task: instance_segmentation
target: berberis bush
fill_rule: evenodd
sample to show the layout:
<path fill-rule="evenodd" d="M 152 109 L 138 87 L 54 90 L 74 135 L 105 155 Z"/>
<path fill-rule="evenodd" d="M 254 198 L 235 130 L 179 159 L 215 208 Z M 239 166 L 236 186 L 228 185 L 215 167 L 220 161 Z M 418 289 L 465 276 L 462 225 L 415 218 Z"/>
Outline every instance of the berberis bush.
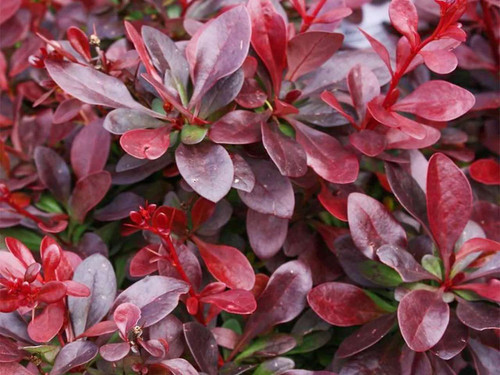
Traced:
<path fill-rule="evenodd" d="M 320 375 L 386 374 L 395 375 L 497 374 L 500 368 L 500 256 L 499 75 L 500 3 L 496 0 L 178 0 L 0 0 L 0 375 L 27 374 Z"/>

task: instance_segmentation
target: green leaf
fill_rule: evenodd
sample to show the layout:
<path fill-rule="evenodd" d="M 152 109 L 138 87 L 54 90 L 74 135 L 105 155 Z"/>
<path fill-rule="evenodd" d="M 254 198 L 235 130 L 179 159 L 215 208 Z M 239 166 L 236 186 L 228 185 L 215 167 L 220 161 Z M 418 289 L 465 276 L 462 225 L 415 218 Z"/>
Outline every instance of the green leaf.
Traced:
<path fill-rule="evenodd" d="M 53 364 L 56 357 L 60 349 L 60 347 L 59 346 L 51 345 L 40 345 L 36 346 L 29 346 L 23 347 L 24 350 L 28 352 L 33 354 L 37 354 L 39 356 L 46 362 L 50 364 Z"/>
<path fill-rule="evenodd" d="M 289 355 L 298 354 L 312 352 L 322 347 L 331 339 L 332 335 L 330 331 L 317 331 L 304 336 L 302 340 L 302 343 L 290 351 L 285 354 Z"/>
<path fill-rule="evenodd" d="M 438 257 L 437 257 L 433 255 L 427 254 L 422 257 L 422 262 L 421 260 L 422 265 L 425 270 L 439 278 L 441 281 L 443 278 L 443 267 L 442 260 Z"/>
<path fill-rule="evenodd" d="M 40 245 L 42 238 L 41 236 L 27 229 L 23 228 L 4 228 L 0 229 L 0 233 L 1 241 L 4 242 L 4 237 L 13 237 L 21 241 L 31 250 L 35 251 L 39 251 Z"/>
<path fill-rule="evenodd" d="M 43 195 L 35 205 L 38 208 L 43 211 L 53 213 L 62 213 L 64 212 L 61 207 L 55 199 L 51 196 L 47 195 Z"/>
<path fill-rule="evenodd" d="M 295 138 L 295 131 L 293 127 L 288 124 L 280 123 L 279 124 L 279 128 L 282 133 L 290 137 Z"/>
<path fill-rule="evenodd" d="M 394 312 L 397 310 L 397 306 L 395 306 L 386 301 L 379 296 L 373 292 L 367 290 L 363 290 L 375 303 L 377 306 L 384 310 L 388 312 Z"/>
<path fill-rule="evenodd" d="M 195 125 L 191 125 L 187 124 L 182 127 L 181 134 L 181 142 L 185 144 L 191 145 L 200 143 L 205 137 L 209 129 Z"/>
<path fill-rule="evenodd" d="M 394 270 L 384 264 L 372 260 L 368 260 L 361 263 L 360 267 L 360 271 L 363 276 L 376 284 L 387 287 L 392 287 L 400 285 L 402 282 L 401 276 Z"/>
<path fill-rule="evenodd" d="M 157 98 L 154 98 L 152 102 L 152 110 L 163 115 L 166 115 L 166 111 L 164 110 L 163 103 L 164 105 L 163 101 Z"/>

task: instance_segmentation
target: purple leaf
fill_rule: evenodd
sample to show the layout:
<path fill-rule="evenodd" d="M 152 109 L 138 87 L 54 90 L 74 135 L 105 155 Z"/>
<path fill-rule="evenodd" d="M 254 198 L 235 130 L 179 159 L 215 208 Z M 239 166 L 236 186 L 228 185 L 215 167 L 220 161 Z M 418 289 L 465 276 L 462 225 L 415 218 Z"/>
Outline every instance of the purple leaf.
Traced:
<path fill-rule="evenodd" d="M 103 124 L 101 120 L 96 120 L 86 126 L 78 133 L 73 141 L 71 149 L 71 164 L 75 173 L 78 178 L 83 178 L 93 173 L 102 171 L 106 163 L 109 154 L 111 137 L 109 133 L 103 128 Z"/>
<path fill-rule="evenodd" d="M 480 341 L 475 339 L 470 339 L 468 344 L 474 361 L 474 366 L 476 370 L 478 375 L 492 375 L 497 373 L 500 366 L 500 351 L 493 347 L 484 344 Z"/>
<path fill-rule="evenodd" d="M 79 335 L 92 326 L 99 322 L 106 316 L 112 305 L 116 294 L 117 288 L 115 273 L 111 264 L 107 258 L 100 254 L 95 254 L 83 260 L 75 270 L 72 280 L 85 285 L 89 288 L 91 293 L 89 297 L 68 297 L 68 307 L 75 336 Z"/>
<path fill-rule="evenodd" d="M 101 221 L 113 221 L 123 219 L 129 217 L 130 211 L 136 210 L 139 206 L 144 204 L 144 198 L 143 198 L 132 192 L 128 191 L 123 193 L 118 194 L 109 204 L 95 211 L 94 216 L 95 219 Z"/>
<path fill-rule="evenodd" d="M 467 179 L 463 173 L 449 158 L 442 154 L 438 153 L 433 155 L 429 161 L 427 183 L 427 201 L 428 217 L 431 231 L 439 249 L 441 257 L 443 261 L 446 275 L 448 275 L 450 268 L 450 257 L 453 251 L 454 246 L 466 225 L 469 219 L 472 209 L 472 195 L 471 188 Z"/>
<path fill-rule="evenodd" d="M 383 205 L 374 199 L 366 195 L 359 193 L 351 193 L 348 198 L 348 220 L 352 237 L 354 242 L 361 252 L 369 258 L 374 260 L 376 250 L 381 246 L 386 244 L 398 246 L 403 248 L 406 247 L 406 233 L 397 221 L 390 214 Z"/>
<path fill-rule="evenodd" d="M 396 270 L 404 282 L 413 282 L 432 279 L 436 280 L 435 276 L 427 272 L 414 258 L 411 254 L 402 248 L 392 245 L 382 245 L 376 252 L 377 255 L 381 262 Z"/>
<path fill-rule="evenodd" d="M 99 350 L 100 354 L 105 360 L 110 362 L 114 362 L 118 361 L 123 358 L 129 353 L 130 349 L 130 344 L 127 342 L 122 342 L 120 343 L 114 343 L 108 344 L 101 346 Z"/>
<path fill-rule="evenodd" d="M 398 309 L 398 319 L 401 333 L 407 344 L 413 351 L 422 352 L 428 350 L 440 341 L 446 330 L 450 317 L 448 304 L 443 301 L 441 293 L 420 289 L 406 294 L 400 302 Z"/>
<path fill-rule="evenodd" d="M 286 77 L 289 81 L 294 81 L 301 76 L 315 70 L 331 57 L 341 46 L 344 38 L 343 34 L 315 31 L 305 33 L 301 33 L 292 38 L 288 43 L 287 50 L 288 71 Z"/>
<path fill-rule="evenodd" d="M 356 354 L 370 347 L 378 342 L 387 335 L 396 322 L 396 318 L 395 314 L 386 314 L 365 324 L 352 334 L 343 340 L 335 354 L 340 358 L 346 358 Z"/>
<path fill-rule="evenodd" d="M 307 167 L 306 154 L 301 146 L 297 142 L 296 140 L 282 133 L 278 126 L 273 123 L 266 123 L 262 122 L 261 124 L 262 140 L 263 144 L 271 158 L 280 171 L 281 175 L 292 177 L 299 177 L 304 175 L 307 171 Z"/>
<path fill-rule="evenodd" d="M 71 209 L 71 214 L 78 222 L 83 222 L 87 213 L 101 201 L 109 190 L 111 183 L 111 176 L 109 172 L 105 171 L 95 173 L 91 174 L 77 181 L 77 182 L 69 202 Z"/>
<path fill-rule="evenodd" d="M 353 101 L 353 105 L 356 110 L 358 115 L 358 119 L 363 119 L 366 112 L 366 104 L 376 97 L 380 94 L 380 84 L 375 74 L 365 64 L 357 64 L 349 72 L 347 76 L 347 81 L 349 92 Z"/>
<path fill-rule="evenodd" d="M 399 361 L 401 365 L 401 375 L 425 375 L 433 373 L 431 364 L 429 359 L 425 353 L 421 353 L 413 351 L 405 344 L 402 349 L 401 354 Z"/>
<path fill-rule="evenodd" d="M 164 360 L 159 363 L 160 366 L 164 367 L 172 373 L 172 375 L 199 375 L 198 371 L 187 361 L 181 358 L 175 358 L 177 359 Z"/>
<path fill-rule="evenodd" d="M 284 219 L 271 215 L 260 213 L 251 209 L 248 209 L 246 222 L 247 234 L 252 248 L 257 256 L 261 259 L 268 259 L 275 255 L 281 248 L 286 238 L 288 227 L 288 219 Z"/>
<path fill-rule="evenodd" d="M 65 162 L 56 152 L 49 148 L 39 146 L 35 150 L 34 155 L 34 159 L 38 175 L 41 181 L 54 195 L 58 199 L 64 203 L 69 198 L 71 179 L 69 168 Z"/>
<path fill-rule="evenodd" d="M 200 105 L 199 117 L 204 118 L 208 117 L 211 114 L 231 103 L 238 95 L 244 83 L 244 72 L 239 68 L 237 71 L 228 76 L 221 79 L 202 97 Z"/>
<path fill-rule="evenodd" d="M 500 311 L 498 306 L 484 302 L 469 302 L 460 300 L 457 309 L 457 315 L 461 322 L 467 326 L 480 331 L 488 329 L 500 329 L 500 322 L 498 318 Z"/>
<path fill-rule="evenodd" d="M 395 104 L 392 108 L 394 110 L 411 113 L 432 121 L 451 121 L 461 116 L 470 110 L 473 106 L 475 102 L 475 96 L 468 91 L 460 87 L 448 82 L 440 80 L 435 80 L 426 82 L 418 87 L 410 94 Z"/>
<path fill-rule="evenodd" d="M 466 347 L 469 335 L 467 327 L 457 318 L 456 314 L 452 312 L 450 315 L 450 320 L 446 330 L 442 338 L 431 350 L 434 354 L 444 360 L 450 360 L 460 353 Z"/>
<path fill-rule="evenodd" d="M 245 6 L 237 6 L 215 18 L 207 25 L 200 30 L 200 34 L 192 38 L 190 43 L 187 48 L 192 55 L 193 59 L 190 66 L 191 74 L 194 85 L 194 91 L 190 101 L 190 106 L 193 106 L 199 102 L 203 95 L 207 93 L 209 89 L 213 87 L 218 80 L 235 72 L 242 64 L 248 53 L 250 41 L 251 31 L 250 17 Z"/>
<path fill-rule="evenodd" d="M 204 142 L 194 145 L 188 145 L 180 144 L 176 150 L 175 155 L 177 166 L 182 176 L 191 187 L 199 194 L 205 198 L 213 202 L 218 202 L 228 193 L 231 188 L 233 182 L 234 170 L 232 162 L 228 153 L 222 146 L 209 142 Z"/>
<path fill-rule="evenodd" d="M 49 375 L 60 375 L 67 374 L 72 368 L 86 364 L 98 355 L 98 347 L 93 342 L 87 341 L 75 341 L 69 343 L 62 347 L 57 356 L 53 367 Z"/>
<path fill-rule="evenodd" d="M 239 189 L 238 194 L 243 202 L 250 208 L 263 214 L 269 214 L 284 218 L 291 218 L 293 213 L 295 202 L 294 194 L 292 186 L 288 178 L 281 175 L 271 162 L 264 160 L 252 160 L 248 161 L 255 175 L 255 186 L 251 192 L 246 192 Z"/>
<path fill-rule="evenodd" d="M 246 324 L 245 329 L 240 341 L 235 349 L 235 352 L 256 336 L 266 331 L 275 325 L 287 322 L 298 316 L 302 311 L 306 304 L 306 296 L 312 286 L 312 278 L 310 269 L 299 261 L 290 261 L 280 266 L 272 275 L 268 282 L 266 287 L 260 296 L 257 301 L 257 310 L 251 315 Z"/>
<path fill-rule="evenodd" d="M 209 137 L 214 143 L 229 144 L 246 144 L 259 142 L 261 139 L 261 123 L 267 121 L 270 115 L 269 111 L 257 113 L 241 110 L 236 110 L 228 113 L 212 124 L 212 125 L 209 131 Z"/>
<path fill-rule="evenodd" d="M 210 331 L 205 327 L 199 323 L 195 322 L 184 323 L 183 329 L 186 342 L 196 362 L 201 370 L 211 375 L 216 375 L 218 372 L 217 359 L 218 361 L 218 352 L 216 340 Z"/>
<path fill-rule="evenodd" d="M 134 326 L 136 326 L 141 316 L 141 311 L 138 307 L 133 304 L 129 303 L 121 303 L 115 310 L 113 314 L 113 319 L 118 329 L 123 337 L 127 337 L 129 331 L 131 331 Z"/>
<path fill-rule="evenodd" d="M 111 133 L 114 134 L 123 134 L 128 131 L 137 129 L 152 128 L 159 128 L 165 126 L 166 123 L 155 118 L 141 111 L 134 109 L 119 108 L 108 113 L 104 120 L 103 127 Z"/>
<path fill-rule="evenodd" d="M 296 139 L 306 152 L 307 158 L 307 165 L 311 167 L 318 175 L 330 182 L 343 184 L 354 182 L 358 176 L 359 166 L 359 162 L 354 154 L 344 149 L 338 140 L 327 134 L 313 129 L 297 121 L 290 121 L 296 131 Z"/>
<path fill-rule="evenodd" d="M 67 99 L 61 102 L 54 113 L 53 122 L 55 124 L 61 124 L 69 121 L 76 117 L 80 111 L 82 106 L 82 102 L 76 99 L 72 98 L 71 99 Z"/>
<path fill-rule="evenodd" d="M 250 166 L 243 157 L 235 153 L 232 158 L 234 170 L 234 178 L 232 186 L 234 188 L 248 193 L 252 191 L 255 185 L 255 176 Z"/>

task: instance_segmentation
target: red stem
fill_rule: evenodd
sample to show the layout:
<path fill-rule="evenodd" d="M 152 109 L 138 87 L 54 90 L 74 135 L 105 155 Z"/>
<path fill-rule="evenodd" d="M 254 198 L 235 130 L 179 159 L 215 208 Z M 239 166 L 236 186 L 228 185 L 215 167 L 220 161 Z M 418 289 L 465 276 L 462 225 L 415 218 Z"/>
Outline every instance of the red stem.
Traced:
<path fill-rule="evenodd" d="M 310 26 L 317 16 L 319 12 L 322 8 L 326 2 L 326 0 L 320 0 L 318 3 L 310 16 L 306 16 L 303 20 L 303 24 L 300 30 L 300 33 L 307 31 Z"/>

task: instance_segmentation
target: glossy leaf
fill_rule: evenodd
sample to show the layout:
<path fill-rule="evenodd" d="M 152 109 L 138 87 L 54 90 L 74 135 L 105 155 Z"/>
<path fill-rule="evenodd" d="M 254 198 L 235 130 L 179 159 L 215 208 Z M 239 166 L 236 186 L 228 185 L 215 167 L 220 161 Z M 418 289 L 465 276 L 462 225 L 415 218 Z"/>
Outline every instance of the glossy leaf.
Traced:
<path fill-rule="evenodd" d="M 213 202 L 218 202 L 228 193 L 233 183 L 234 169 L 230 156 L 222 146 L 209 142 L 205 142 L 198 144 L 189 146 L 181 144 L 177 147 L 175 155 L 177 166 L 181 174 L 188 184 L 199 194 L 205 198 Z"/>
<path fill-rule="evenodd" d="M 233 289 L 220 293 L 209 295 L 201 298 L 200 301 L 206 303 L 210 303 L 227 312 L 237 314 L 250 314 L 254 312 L 257 306 L 255 299 L 252 293 L 248 291 L 239 289 Z"/>
<path fill-rule="evenodd" d="M 431 231 L 437 244 L 444 263 L 446 273 L 450 271 L 450 258 L 453 248 L 469 219 L 472 208 L 472 196 L 471 189 L 466 177 L 454 163 L 447 157 L 442 154 L 436 154 L 431 157 L 429 162 L 427 182 L 427 197 L 428 217 Z"/>
<path fill-rule="evenodd" d="M 155 160 L 162 156 L 167 150 L 170 144 L 170 127 L 165 126 L 154 129 L 141 129 L 129 130 L 122 135 L 120 139 L 120 144 L 125 152 L 134 157 L 140 159 L 144 159 Z"/>
<path fill-rule="evenodd" d="M 285 241 L 288 229 L 288 220 L 277 217 L 273 215 L 263 214 L 248 208 L 246 221 L 247 233 L 251 246 L 257 256 L 261 259 L 268 259 L 275 255 L 280 249 Z"/>
<path fill-rule="evenodd" d="M 73 280 L 85 285 L 90 289 L 91 295 L 85 298 L 77 297 L 68 297 L 68 307 L 75 336 L 77 336 L 100 321 L 105 317 L 112 305 L 116 294 L 117 286 L 115 274 L 112 266 L 108 259 L 100 254 L 94 254 L 87 258 L 76 268 L 73 276 Z"/>
<path fill-rule="evenodd" d="M 165 126 L 165 122 L 159 120 L 141 111 L 134 109 L 118 108 L 108 113 L 104 120 L 103 127 L 111 133 L 114 134 L 123 134 L 128 131 L 132 130 L 148 128 L 158 128 Z"/>
<path fill-rule="evenodd" d="M 407 38 L 410 43 L 410 45 L 415 46 L 420 40 L 417 30 L 418 24 L 418 17 L 417 10 L 414 4 L 411 0 L 394 0 L 390 2 L 389 10 L 389 14 L 391 22 L 395 29 Z"/>
<path fill-rule="evenodd" d="M 411 113 L 432 121 L 449 121 L 458 118 L 470 110 L 475 102 L 474 96 L 468 91 L 460 87 L 445 81 L 437 80 L 425 82 L 410 94 L 401 100 L 392 107 L 394 110 Z"/>
<path fill-rule="evenodd" d="M 268 214 L 283 218 L 291 218 L 295 204 L 295 200 L 292 186 L 288 178 L 281 175 L 271 162 L 263 160 L 248 160 L 249 163 L 255 176 L 255 185 L 251 192 L 246 192 L 239 189 L 238 194 L 243 202 L 250 208 L 255 211 L 259 212 L 263 214 Z"/>
<path fill-rule="evenodd" d="M 217 361 L 218 357 L 217 343 L 211 332 L 205 327 L 199 323 L 195 322 L 190 322 L 183 325 L 183 329 L 186 342 L 194 358 L 200 369 L 210 375 L 216 375 L 218 371 Z"/>
<path fill-rule="evenodd" d="M 218 80 L 235 72 L 242 64 L 248 52 L 250 42 L 251 30 L 250 18 L 248 13 L 246 7 L 240 6 L 232 9 L 220 15 L 204 28 L 200 30 L 201 32 L 198 36 L 193 38 L 187 48 L 192 50 L 193 61 L 191 62 L 190 69 L 194 85 L 194 91 L 190 103 L 191 106 L 195 105 L 208 90 L 215 85 Z"/>
<path fill-rule="evenodd" d="M 357 112 L 358 118 L 362 119 L 365 115 L 367 103 L 380 94 L 380 84 L 376 75 L 366 66 L 362 64 L 357 64 L 349 72 L 347 76 L 347 81 L 349 92 L 353 101 L 353 105 Z M 361 133 L 370 134 L 370 130 L 366 129 L 359 132 Z M 376 142 L 380 144 L 380 141 Z"/>
<path fill-rule="evenodd" d="M 364 129 L 359 132 L 353 133 L 348 137 L 353 147 L 354 147 L 365 155 L 373 157 L 378 155 L 384 151 L 386 146 L 386 140 L 384 136 L 378 133 L 368 129 Z"/>
<path fill-rule="evenodd" d="M 206 265 L 211 274 L 218 280 L 233 289 L 241 289 L 248 290 L 252 289 L 255 282 L 255 275 L 251 266 L 247 258 L 236 248 L 224 245 L 217 245 L 208 243 L 201 240 L 197 237 L 193 237 L 193 240 L 197 246 Z"/>
<path fill-rule="evenodd" d="M 261 123 L 268 120 L 270 113 L 268 112 L 257 113 L 241 110 L 236 110 L 228 113 L 212 124 L 212 125 L 209 131 L 209 137 L 213 142 L 223 144 L 246 144 L 258 142 L 261 140 Z"/>
<path fill-rule="evenodd" d="M 467 345 L 469 333 L 467 328 L 457 317 L 455 313 L 450 313 L 450 320 L 446 330 L 442 338 L 431 350 L 437 356 L 444 360 L 450 360 L 460 353 Z"/>
<path fill-rule="evenodd" d="M 290 121 L 297 133 L 296 135 L 298 143 L 302 146 L 306 153 L 307 157 L 307 165 L 311 167 L 318 175 L 330 182 L 343 184 L 354 182 L 358 176 L 359 166 L 358 160 L 354 154 L 344 149 L 340 143 L 334 138 L 322 132 L 313 129 L 297 121 Z"/>
<path fill-rule="evenodd" d="M 108 191 L 111 185 L 111 176 L 109 172 L 105 171 L 88 174 L 87 176 L 77 181 L 77 182 L 69 202 L 72 216 L 79 222 L 83 222 L 88 212 L 98 204 L 104 197 Z"/>
<path fill-rule="evenodd" d="M 54 337 L 55 337 L 62 327 L 65 319 L 65 310 L 64 303 L 62 302 L 53 303 L 46 306 L 41 313 L 40 313 L 28 324 L 28 334 L 32 340 L 43 343 L 50 341 Z"/>
<path fill-rule="evenodd" d="M 471 328 L 480 331 L 488 329 L 500 329 L 500 322 L 497 318 L 500 312 L 498 307 L 485 302 L 469 302 L 460 300 L 456 310 L 458 318 L 462 323 Z"/>
<path fill-rule="evenodd" d="M 495 160 L 491 159 L 480 159 L 475 161 L 470 165 L 469 170 L 470 176 L 475 180 L 484 184 L 489 185 L 500 185 L 500 165 Z"/>
<path fill-rule="evenodd" d="M 109 154 L 111 137 L 109 133 L 103 128 L 102 121 L 93 121 L 92 123 L 84 127 L 77 135 L 73 141 L 71 149 L 71 164 L 75 173 L 78 178 L 83 178 L 93 173 L 102 171 L 106 163 Z"/>
<path fill-rule="evenodd" d="M 87 341 L 74 341 L 62 347 L 57 356 L 53 367 L 49 375 L 62 375 L 68 373 L 73 368 L 88 363 L 98 355 L 98 347 L 93 342 Z"/>
<path fill-rule="evenodd" d="M 413 257 L 409 252 L 397 246 L 389 245 L 382 245 L 376 252 L 377 255 L 381 262 L 396 270 L 404 282 L 414 282 L 422 280 L 435 279 L 434 275 L 427 272 Z"/>
<path fill-rule="evenodd" d="M 384 313 L 363 290 L 353 285 L 337 282 L 329 282 L 320 285 L 311 290 L 307 297 L 310 307 L 324 320 L 333 325 L 344 327 L 363 324 L 380 317 Z"/>
<path fill-rule="evenodd" d="M 450 317 L 448 304 L 443 301 L 440 293 L 421 289 L 422 290 L 415 290 L 405 295 L 400 302 L 398 309 L 398 319 L 401 333 L 407 344 L 413 351 L 422 352 L 428 350 L 440 341 L 446 330 Z"/>
<path fill-rule="evenodd" d="M 288 71 L 285 78 L 289 80 L 294 81 L 301 76 L 314 70 L 320 66 L 332 56 L 341 46 L 344 38 L 342 34 L 316 31 L 298 34 L 289 41 L 287 47 L 287 53 Z"/>
<path fill-rule="evenodd" d="M 398 246 L 404 248 L 406 245 L 406 234 L 403 228 L 399 224 L 387 211 L 383 205 L 374 199 L 366 195 L 359 193 L 351 193 L 348 198 L 348 219 L 353 240 L 356 245 L 362 253 L 370 259 L 374 259 L 376 251 L 379 247 L 386 244 Z"/>

